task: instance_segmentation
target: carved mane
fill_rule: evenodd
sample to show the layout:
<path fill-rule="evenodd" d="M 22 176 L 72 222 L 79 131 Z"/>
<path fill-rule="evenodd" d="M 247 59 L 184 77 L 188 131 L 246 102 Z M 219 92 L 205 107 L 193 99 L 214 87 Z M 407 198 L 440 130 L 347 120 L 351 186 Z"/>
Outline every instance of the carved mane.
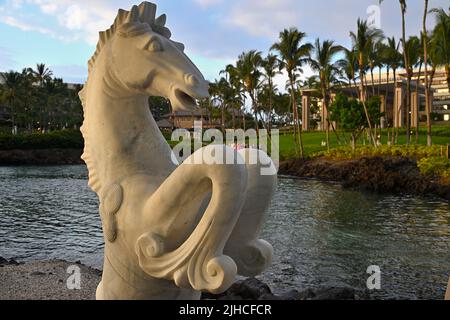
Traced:
<path fill-rule="evenodd" d="M 166 22 L 166 16 L 164 13 L 156 19 L 156 14 L 157 6 L 152 3 L 144 1 L 138 6 L 134 5 L 130 11 L 119 9 L 116 18 L 110 28 L 105 31 L 99 32 L 99 40 L 97 44 L 95 52 L 88 63 L 88 79 L 79 94 L 82 104 L 86 123 L 87 97 L 87 89 L 89 81 L 89 77 L 95 66 L 96 60 L 107 42 L 118 32 L 124 36 L 132 35 L 134 32 L 145 29 L 149 29 L 169 39 L 172 36 L 170 30 L 165 26 Z M 84 123 L 80 130 L 85 141 L 84 153 L 81 157 L 85 162 L 89 171 L 89 185 L 93 191 L 99 194 L 102 186 L 96 170 L 94 161 L 90 155 L 90 145 L 86 127 Z"/>

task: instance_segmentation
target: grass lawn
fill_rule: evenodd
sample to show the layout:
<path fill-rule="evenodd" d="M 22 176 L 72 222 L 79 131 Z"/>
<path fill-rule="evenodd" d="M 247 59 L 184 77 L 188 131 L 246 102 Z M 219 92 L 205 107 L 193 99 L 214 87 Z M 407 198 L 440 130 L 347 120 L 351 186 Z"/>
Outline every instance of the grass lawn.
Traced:
<path fill-rule="evenodd" d="M 322 151 L 326 151 L 327 147 L 322 147 L 322 142 L 326 141 L 325 132 L 311 131 L 313 132 L 306 132 L 302 133 L 305 156 L 310 156 L 315 153 Z M 294 139 L 292 134 L 287 135 L 280 135 L 280 159 L 283 160 L 295 157 Z M 445 145 L 450 144 L 450 126 L 435 126 L 433 129 L 433 143 L 436 145 Z M 333 148 L 343 146 L 343 144 L 339 145 L 335 133 L 330 130 L 330 147 Z M 421 127 L 419 133 L 419 145 L 426 145 L 426 128 Z M 398 144 L 403 145 L 406 141 L 405 131 L 403 128 L 399 134 Z M 388 138 L 387 130 L 382 130 L 381 139 L 382 144 L 387 144 Z M 365 142 L 361 139 L 357 142 L 361 145 Z M 343 132 L 338 132 L 342 141 Z M 415 133 L 413 133 L 412 140 L 415 141 Z M 348 141 L 349 134 L 344 133 Z M 371 143 L 366 139 L 366 145 Z"/>

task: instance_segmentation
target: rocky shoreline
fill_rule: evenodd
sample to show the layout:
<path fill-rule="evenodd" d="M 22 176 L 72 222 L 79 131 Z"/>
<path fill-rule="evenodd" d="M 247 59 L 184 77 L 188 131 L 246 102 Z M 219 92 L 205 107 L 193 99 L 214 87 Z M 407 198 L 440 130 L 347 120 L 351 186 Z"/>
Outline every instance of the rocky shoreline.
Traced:
<path fill-rule="evenodd" d="M 280 164 L 279 174 L 293 176 L 301 178 L 311 178 L 341 183 L 343 187 L 360 189 L 374 192 L 389 193 L 404 193 L 420 195 L 435 195 L 450 201 L 450 181 L 444 181 L 436 177 L 422 175 L 419 170 L 415 159 L 405 158 L 392 158 L 368 157 L 354 160 L 330 160 L 323 158 L 305 159 L 307 160 L 293 159 L 285 161 Z M 80 165 L 85 164 L 81 158 L 82 150 L 78 149 L 34 149 L 30 150 L 0 150 L 0 165 Z"/>
<path fill-rule="evenodd" d="M 372 157 L 352 160 L 330 160 L 322 158 L 309 159 L 305 160 L 298 159 L 285 161 L 280 164 L 279 174 L 305 178 L 311 178 L 342 183 L 342 187 L 351 188 L 355 188 L 374 192 L 387 193 L 404 193 L 420 195 L 432 195 L 441 197 L 450 201 L 450 181 L 444 181 L 437 177 L 433 177 L 422 175 L 418 169 L 416 160 L 405 158 L 390 158 Z"/>
<path fill-rule="evenodd" d="M 20 263 L 13 259 L 9 260 L 0 257 L 0 300 L 94 300 L 97 286 L 101 278 L 101 271 L 83 265 L 79 262 L 73 263 L 60 260 Z M 237 281 L 230 289 L 220 295 L 202 294 L 202 300 L 359 300 L 368 299 L 368 294 L 349 288 L 328 287 L 318 289 L 292 290 L 281 295 L 275 295 L 268 285 L 255 278 L 250 278 L 243 280 Z M 69 266 L 77 265 L 81 272 L 81 290 L 69 290 L 66 285 L 70 275 L 67 271 Z"/>
<path fill-rule="evenodd" d="M 85 164 L 81 159 L 82 151 L 81 149 L 15 149 L 13 150 L 0 150 L 0 165 L 70 165 Z"/>

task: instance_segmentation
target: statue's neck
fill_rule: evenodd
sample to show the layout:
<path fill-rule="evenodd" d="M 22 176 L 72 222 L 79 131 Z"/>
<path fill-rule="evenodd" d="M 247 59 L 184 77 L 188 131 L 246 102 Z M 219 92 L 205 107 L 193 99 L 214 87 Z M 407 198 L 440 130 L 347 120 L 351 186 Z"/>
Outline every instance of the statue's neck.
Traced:
<path fill-rule="evenodd" d="M 171 160 L 171 150 L 158 128 L 149 110 L 148 97 L 136 94 L 132 95 L 123 91 L 115 80 L 107 75 L 101 75 L 89 83 L 85 118 L 88 139 L 90 148 L 89 153 L 95 164 L 95 168 L 103 186 L 110 184 L 127 177 L 140 173 L 144 173 L 148 175 L 166 177 L 174 170 L 175 166 Z"/>

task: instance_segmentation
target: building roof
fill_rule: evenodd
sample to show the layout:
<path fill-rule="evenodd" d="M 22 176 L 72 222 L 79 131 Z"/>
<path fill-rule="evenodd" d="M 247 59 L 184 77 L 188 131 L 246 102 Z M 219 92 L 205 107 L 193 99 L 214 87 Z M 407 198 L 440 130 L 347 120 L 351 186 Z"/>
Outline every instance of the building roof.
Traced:
<path fill-rule="evenodd" d="M 166 119 L 163 119 L 157 122 L 157 126 L 160 128 L 172 128 L 173 126 L 173 124 Z"/>

